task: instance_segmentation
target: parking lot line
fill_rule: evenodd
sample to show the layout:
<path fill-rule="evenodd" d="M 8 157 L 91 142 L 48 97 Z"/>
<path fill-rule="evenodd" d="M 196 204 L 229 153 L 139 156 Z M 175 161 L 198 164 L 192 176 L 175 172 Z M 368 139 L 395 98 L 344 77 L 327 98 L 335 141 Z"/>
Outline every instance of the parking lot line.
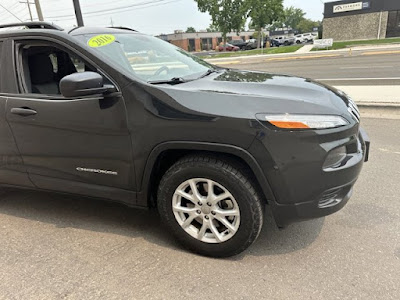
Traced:
<path fill-rule="evenodd" d="M 341 67 L 338 69 L 369 69 L 373 68 L 371 69 L 380 68 L 392 68 L 395 66 L 354 66 L 352 67 Z"/>
<path fill-rule="evenodd" d="M 224 62 L 213 61 L 214 64 L 222 65 L 235 64 L 242 62 L 238 60 L 236 61 L 222 61 Z"/>
<path fill-rule="evenodd" d="M 382 51 L 370 52 L 366 52 L 360 54 L 366 56 L 374 55 L 391 54 L 399 54 L 400 52 L 400 50 L 393 50 L 389 51 Z"/>
<path fill-rule="evenodd" d="M 325 55 L 320 55 L 296 56 L 288 57 L 270 58 L 265 61 L 282 61 L 289 60 L 306 59 L 324 58 L 327 57 L 337 57 L 342 56 L 339 54 L 329 54 Z"/>
<path fill-rule="evenodd" d="M 400 80 L 400 77 L 393 77 L 389 78 L 333 78 L 321 79 L 317 79 L 315 80 L 322 81 L 357 81 L 380 80 Z"/>

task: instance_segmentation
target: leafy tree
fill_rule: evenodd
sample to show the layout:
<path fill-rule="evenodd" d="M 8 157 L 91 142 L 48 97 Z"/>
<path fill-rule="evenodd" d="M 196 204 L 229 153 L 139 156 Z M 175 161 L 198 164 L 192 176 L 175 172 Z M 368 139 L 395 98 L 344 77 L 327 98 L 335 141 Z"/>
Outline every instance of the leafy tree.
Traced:
<path fill-rule="evenodd" d="M 262 38 L 265 38 L 266 37 L 266 33 L 265 32 L 261 32 L 255 31 L 254 32 L 252 36 L 253 38 L 259 40 L 262 34 Z"/>
<path fill-rule="evenodd" d="M 210 26 L 205 30 L 208 32 L 218 32 L 219 30 L 214 24 L 210 24 Z"/>
<path fill-rule="evenodd" d="M 307 19 L 303 18 L 299 23 L 297 26 L 297 29 L 300 33 L 311 32 L 313 31 L 313 28 L 318 27 L 320 27 L 321 23 L 317 21 L 314 21 L 310 19 Z"/>
<path fill-rule="evenodd" d="M 246 0 L 249 10 L 248 15 L 251 19 L 252 24 L 257 32 L 261 33 L 263 28 L 264 28 L 268 25 L 281 20 L 283 18 L 284 14 L 283 4 L 283 0 Z M 258 47 L 260 47 L 261 39 L 260 37 L 258 40 Z"/>
<path fill-rule="evenodd" d="M 243 0 L 196 0 L 198 7 L 201 12 L 208 12 L 210 15 L 212 20 L 212 24 L 222 32 L 222 36 L 225 44 L 227 39 L 227 33 L 234 31 L 238 32 L 244 27 L 246 20 L 247 6 L 247 2 Z"/>
<path fill-rule="evenodd" d="M 283 18 L 279 21 L 271 24 L 270 29 L 274 30 L 277 28 L 289 27 L 293 29 L 297 29 L 298 24 L 304 19 L 305 13 L 302 9 L 296 8 L 292 6 L 284 9 L 284 14 Z"/>
<path fill-rule="evenodd" d="M 193 27 L 189 27 L 186 29 L 186 33 L 195 33 L 196 31 L 197 30 Z"/>
<path fill-rule="evenodd" d="M 304 20 L 305 12 L 301 9 L 291 6 L 291 7 L 285 9 L 284 14 L 284 23 L 286 27 L 289 27 L 293 29 L 297 29 L 298 31 L 298 26 L 300 22 Z"/>

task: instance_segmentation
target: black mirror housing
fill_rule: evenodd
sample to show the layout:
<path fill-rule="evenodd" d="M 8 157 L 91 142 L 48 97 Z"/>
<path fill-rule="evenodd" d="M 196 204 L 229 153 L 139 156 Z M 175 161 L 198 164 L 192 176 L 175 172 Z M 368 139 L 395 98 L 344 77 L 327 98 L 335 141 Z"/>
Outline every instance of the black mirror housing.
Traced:
<path fill-rule="evenodd" d="M 103 78 L 101 75 L 95 72 L 91 72 L 87 71 L 87 72 L 78 73 L 74 73 L 66 76 L 61 79 L 60 84 L 60 90 L 61 94 L 65 97 L 73 97 L 86 96 L 98 94 L 101 94 L 107 91 L 107 87 L 104 87 Z"/>

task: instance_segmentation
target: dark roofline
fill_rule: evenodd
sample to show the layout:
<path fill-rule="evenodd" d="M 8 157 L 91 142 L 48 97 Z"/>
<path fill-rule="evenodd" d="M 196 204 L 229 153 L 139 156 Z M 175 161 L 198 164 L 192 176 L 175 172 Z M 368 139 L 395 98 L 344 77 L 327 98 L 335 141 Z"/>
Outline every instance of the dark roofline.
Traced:
<path fill-rule="evenodd" d="M 62 31 L 65 30 L 57 25 L 47 22 L 22 22 L 20 23 L 16 23 L 2 24 L 1 23 L 0 28 L 6 28 L 19 27 L 23 26 L 28 28 L 31 29 L 49 29 Z"/>

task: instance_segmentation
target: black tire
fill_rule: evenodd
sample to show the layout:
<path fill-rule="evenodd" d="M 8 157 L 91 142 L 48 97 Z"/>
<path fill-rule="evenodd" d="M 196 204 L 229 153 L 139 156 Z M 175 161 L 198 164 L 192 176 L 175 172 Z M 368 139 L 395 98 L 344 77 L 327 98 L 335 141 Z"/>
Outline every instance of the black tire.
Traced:
<path fill-rule="evenodd" d="M 161 181 L 158 190 L 158 195 L 157 199 L 158 209 L 162 220 L 181 244 L 188 249 L 194 252 L 205 256 L 218 257 L 228 257 L 236 255 L 242 252 L 250 246 L 257 238 L 261 230 L 263 223 L 263 211 L 264 205 L 255 187 L 253 180 L 239 164 L 210 156 L 197 155 L 195 156 L 187 156 L 177 162 L 166 172 Z M 174 215 L 172 208 L 172 200 L 176 189 L 184 182 L 193 178 L 205 178 L 210 179 L 224 186 L 232 195 L 235 199 L 239 207 L 240 213 L 240 225 L 237 231 L 229 240 L 219 243 L 208 243 L 198 240 L 187 233 L 178 223 Z"/>

